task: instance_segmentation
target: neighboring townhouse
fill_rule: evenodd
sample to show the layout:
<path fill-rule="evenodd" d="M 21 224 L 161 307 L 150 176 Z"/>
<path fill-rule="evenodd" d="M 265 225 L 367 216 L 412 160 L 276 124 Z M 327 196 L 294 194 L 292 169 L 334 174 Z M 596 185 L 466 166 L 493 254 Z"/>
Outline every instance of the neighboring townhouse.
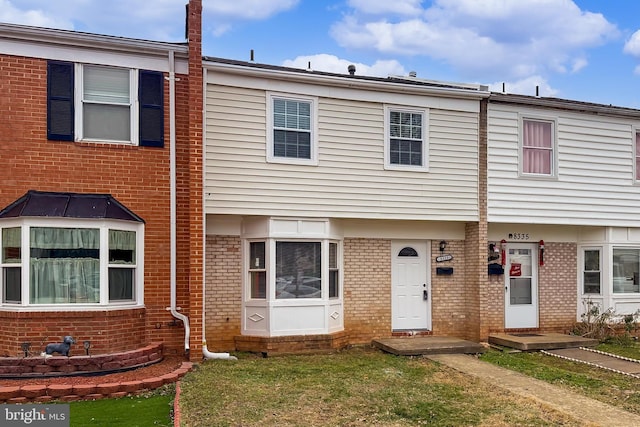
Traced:
<path fill-rule="evenodd" d="M 28 342 L 31 354 L 39 354 L 47 342 L 59 342 L 64 335 L 72 335 L 78 343 L 74 354 L 82 354 L 85 340 L 93 354 L 131 351 L 161 341 L 165 353 L 201 357 L 202 216 L 201 179 L 202 73 L 200 29 L 201 1 L 191 1 L 188 10 L 189 43 L 166 43 L 0 23 L 0 85 L 1 97 L 0 156 L 4 172 L 0 187 L 0 227 L 2 238 L 2 299 L 0 303 L 0 356 L 22 355 Z"/>
<path fill-rule="evenodd" d="M 481 337 L 492 331 L 513 330 L 570 331 L 572 326 L 589 307 L 597 306 L 601 312 L 610 309 L 619 314 L 630 314 L 640 309 L 639 267 L 640 261 L 640 110 L 557 99 L 493 93 L 488 104 L 488 243 L 492 254 L 504 253 L 504 260 L 492 256 L 490 282 L 483 308 L 488 314 L 481 325 Z"/>
<path fill-rule="evenodd" d="M 204 211 L 206 215 L 205 337 L 210 347 L 222 350 L 245 350 L 269 353 L 325 349 L 367 343 L 376 338 L 420 334 L 453 335 L 478 340 L 481 297 L 488 280 L 486 262 L 486 223 L 480 164 L 484 156 L 481 104 L 486 105 L 487 87 L 420 80 L 414 76 L 381 78 L 359 76 L 352 67 L 342 75 L 204 57 L 205 107 Z"/>

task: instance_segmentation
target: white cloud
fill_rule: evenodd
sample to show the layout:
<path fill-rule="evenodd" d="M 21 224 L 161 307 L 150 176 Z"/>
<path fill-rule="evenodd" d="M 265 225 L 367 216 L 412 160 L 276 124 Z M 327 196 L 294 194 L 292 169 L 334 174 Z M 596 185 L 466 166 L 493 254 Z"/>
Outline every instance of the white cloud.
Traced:
<path fill-rule="evenodd" d="M 294 8 L 300 2 L 298 0 L 203 0 L 203 21 L 207 21 L 208 27 L 212 28 L 211 33 L 217 37 L 231 30 L 237 22 L 249 20 L 265 20 L 277 14 Z"/>
<path fill-rule="evenodd" d="M 640 29 L 639 31 L 634 32 L 630 38 L 625 44 L 623 49 L 625 53 L 635 56 L 640 57 Z"/>
<path fill-rule="evenodd" d="M 207 0 L 203 0 L 203 8 L 206 12 L 225 17 L 230 17 L 251 20 L 265 19 L 280 12 L 290 9 L 297 5 L 299 0 Z"/>
<path fill-rule="evenodd" d="M 503 92 L 503 84 L 504 86 L 504 93 L 522 94 L 523 95 L 536 96 L 536 87 L 538 90 L 538 95 L 542 97 L 554 97 L 557 95 L 558 91 L 550 86 L 546 79 L 538 75 L 534 75 L 520 80 L 505 82 L 497 82 L 489 84 L 489 90 L 496 92 Z"/>
<path fill-rule="evenodd" d="M 312 70 L 343 74 L 348 74 L 348 65 L 355 65 L 357 75 L 384 77 L 391 75 L 405 75 L 406 71 L 401 64 L 394 60 L 377 60 L 373 65 L 368 65 L 339 58 L 336 56 L 328 54 L 314 54 L 316 55 L 299 56 L 291 60 L 284 61 L 282 65 L 288 67 L 307 69 L 310 62 Z"/>
<path fill-rule="evenodd" d="M 112 0 L 108 1 L 82 0 L 0 0 L 0 21 L 6 22 L 74 30 L 95 33 L 156 40 L 173 41 L 180 41 L 184 40 L 185 10 L 185 1 L 177 0 L 154 0 L 151 8 L 148 0 Z"/>
<path fill-rule="evenodd" d="M 12 4 L 12 2 L 8 0 L 0 0 L 0 22 L 52 28 L 72 29 L 73 25 L 67 19 L 58 19 L 53 16 L 48 16 L 45 11 L 37 7 L 24 9 L 20 9 Z"/>
<path fill-rule="evenodd" d="M 410 19 L 393 19 L 388 16 L 363 15 L 360 10 L 355 9 L 332 27 L 331 34 L 340 45 L 347 48 L 370 49 L 387 54 L 414 56 L 425 56 L 450 65 L 464 78 L 488 77 L 503 73 L 506 79 L 521 79 L 536 74 L 577 72 L 586 65 L 585 50 L 602 44 L 618 35 L 618 29 L 600 14 L 582 11 L 570 0 L 488 0 L 480 2 L 476 0 L 435 0 L 431 6 Z"/>

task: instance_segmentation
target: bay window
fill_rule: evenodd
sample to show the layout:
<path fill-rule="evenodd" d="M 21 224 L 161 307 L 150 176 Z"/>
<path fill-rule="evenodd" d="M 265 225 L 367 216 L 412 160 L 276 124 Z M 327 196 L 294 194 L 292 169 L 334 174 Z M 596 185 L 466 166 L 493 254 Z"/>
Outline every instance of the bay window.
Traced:
<path fill-rule="evenodd" d="M 37 221 L 23 221 L 21 226 L 2 227 L 2 303 L 7 306 L 82 305 L 97 305 L 139 302 L 137 287 L 138 278 L 141 272 L 138 268 L 141 235 L 134 229 L 126 230 L 114 223 L 111 228 L 102 224 L 98 227 L 90 227 L 90 220 L 85 227 L 39 225 Z"/>
<path fill-rule="evenodd" d="M 268 299 L 267 285 L 268 269 L 269 262 L 266 247 L 273 245 L 275 249 L 274 266 L 273 275 L 275 300 L 325 298 L 338 298 L 340 294 L 340 274 L 338 254 L 338 243 L 325 241 L 291 241 L 268 240 L 248 242 L 248 275 L 247 279 L 248 287 L 248 296 L 252 299 Z M 322 294 L 325 287 L 327 295 Z"/>

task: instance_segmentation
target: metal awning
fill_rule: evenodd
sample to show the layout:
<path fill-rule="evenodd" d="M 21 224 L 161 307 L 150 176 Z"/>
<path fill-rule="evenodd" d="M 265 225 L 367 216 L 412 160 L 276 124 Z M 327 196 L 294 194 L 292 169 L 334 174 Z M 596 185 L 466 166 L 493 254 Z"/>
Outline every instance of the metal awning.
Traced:
<path fill-rule="evenodd" d="M 27 193 L 0 211 L 0 218 L 33 217 L 50 217 L 123 220 L 139 222 L 145 221 L 109 194 L 89 194 L 79 193 L 45 192 L 30 190 Z"/>

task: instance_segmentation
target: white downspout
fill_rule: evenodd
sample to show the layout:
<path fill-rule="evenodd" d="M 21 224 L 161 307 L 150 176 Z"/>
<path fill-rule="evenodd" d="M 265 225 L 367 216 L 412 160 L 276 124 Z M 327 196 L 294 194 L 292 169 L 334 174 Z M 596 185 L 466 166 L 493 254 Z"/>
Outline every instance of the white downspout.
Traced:
<path fill-rule="evenodd" d="M 189 356 L 190 346 L 189 342 L 190 334 L 190 326 L 188 317 L 178 312 L 179 308 L 176 305 L 176 289 L 177 285 L 176 280 L 177 263 L 176 244 L 177 240 L 176 201 L 176 142 L 175 115 L 175 60 L 173 51 L 169 51 L 169 76 L 168 78 L 170 86 L 169 94 L 170 122 L 170 229 L 170 305 L 169 309 L 172 315 L 183 322 L 185 333 L 184 344 L 185 354 Z"/>
<path fill-rule="evenodd" d="M 205 329 L 206 322 L 205 313 L 206 312 L 205 305 L 206 300 L 205 295 L 206 285 L 204 268 L 203 270 L 202 306 L 202 351 L 204 360 L 205 359 L 237 360 L 237 357 L 233 356 L 226 352 L 218 353 L 210 352 L 207 347 Z M 206 69 L 203 69 L 203 92 L 205 101 L 206 101 L 207 87 L 207 80 Z M 205 239 L 203 239 L 203 244 L 202 253 L 206 255 L 206 228 L 205 230 Z M 206 108 L 204 108 L 202 113 L 203 115 L 203 129 L 206 125 Z M 206 160 L 205 151 L 207 150 L 202 149 L 203 157 L 202 161 L 204 166 Z M 205 182 L 206 167 L 202 167 L 203 173 L 202 182 Z M 206 227 L 206 213 L 203 208 L 203 223 Z M 206 137 L 205 132 L 202 132 L 203 144 L 206 144 Z M 203 207 L 205 204 L 204 191 L 202 195 L 203 201 L 202 199 Z"/>

